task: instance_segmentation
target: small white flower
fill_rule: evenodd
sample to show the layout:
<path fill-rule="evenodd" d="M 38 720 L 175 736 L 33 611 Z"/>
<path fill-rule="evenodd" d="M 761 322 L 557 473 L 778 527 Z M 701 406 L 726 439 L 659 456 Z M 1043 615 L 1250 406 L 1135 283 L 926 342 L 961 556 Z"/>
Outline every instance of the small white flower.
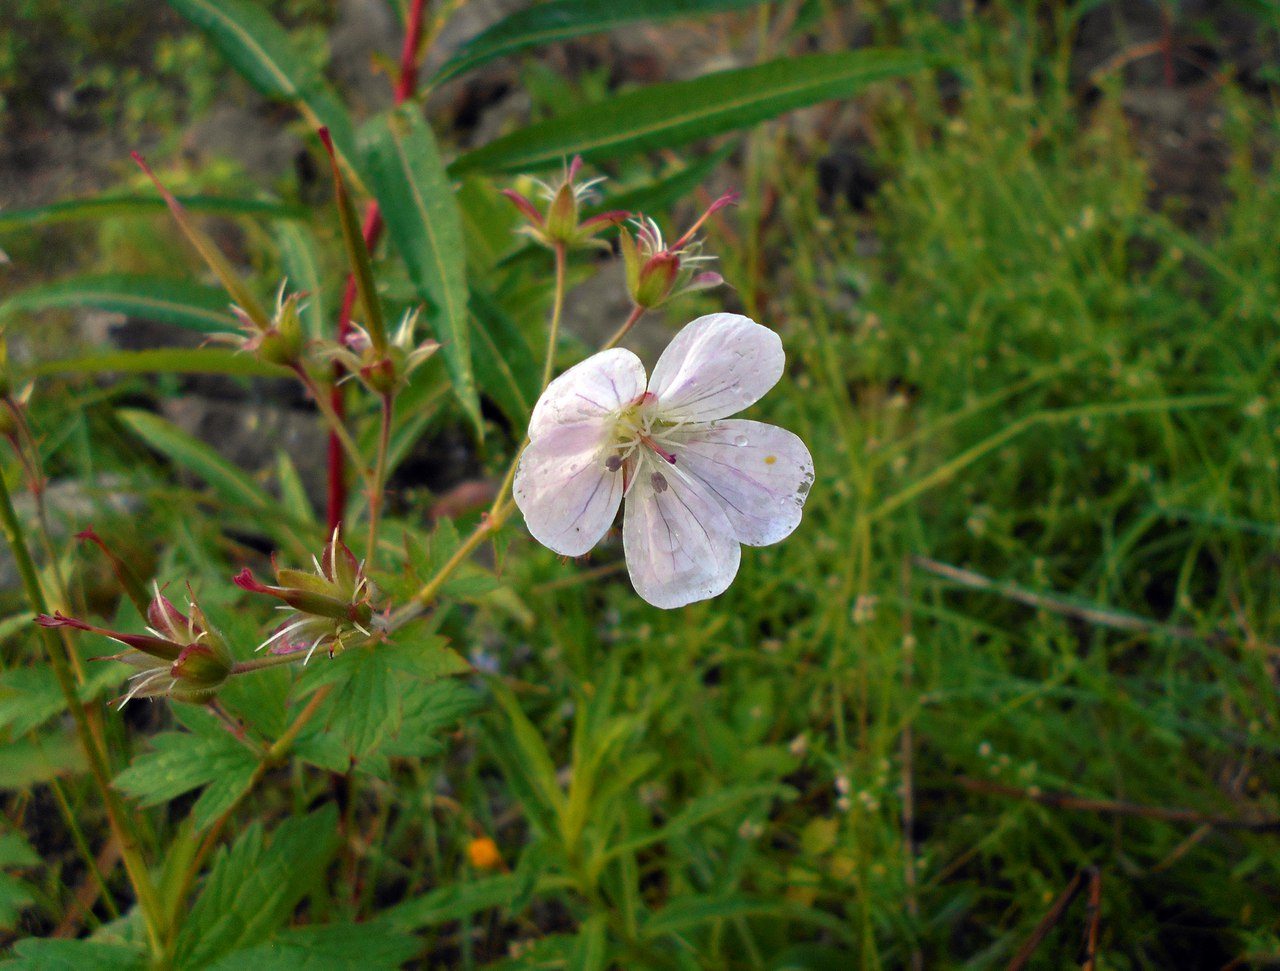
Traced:
<path fill-rule="evenodd" d="M 605 535 L 625 494 L 623 534 L 628 571 L 637 593 L 654 606 L 672 608 L 718 595 L 727 588 L 739 568 L 740 544 L 763 546 L 781 541 L 796 528 L 813 476 L 812 457 L 803 442 L 789 431 L 759 422 L 726 418 L 759 400 L 782 376 L 785 356 L 777 334 L 743 316 L 722 313 L 699 317 L 680 331 L 662 354 L 646 386 L 644 367 L 633 352 L 617 348 L 598 353 L 565 372 L 548 386 L 532 412 L 528 444 L 517 467 L 513 494 L 533 537 L 551 549 L 568 557 L 585 554 Z"/>

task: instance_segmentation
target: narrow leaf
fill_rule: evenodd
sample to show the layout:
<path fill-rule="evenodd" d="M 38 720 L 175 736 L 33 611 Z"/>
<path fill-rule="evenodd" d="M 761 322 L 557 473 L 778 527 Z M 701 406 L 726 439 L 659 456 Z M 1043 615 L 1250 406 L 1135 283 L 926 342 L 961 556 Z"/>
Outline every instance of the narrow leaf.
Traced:
<path fill-rule="evenodd" d="M 499 406 L 515 428 L 522 431 L 527 426 L 533 405 L 537 398 L 539 368 L 524 336 L 499 304 L 487 292 L 473 287 L 470 294 L 470 307 L 475 322 L 474 363 L 481 387 Z"/>
<path fill-rule="evenodd" d="M 195 349 L 158 349 L 101 353 L 39 362 L 26 373 L 34 375 L 69 373 L 100 374 L 107 373 L 143 373 L 216 374 L 247 377 L 286 377 L 289 373 L 286 369 L 228 349 L 214 348 Z"/>
<path fill-rule="evenodd" d="M 363 318 L 362 323 L 375 349 L 380 353 L 385 352 L 388 343 L 381 305 L 376 288 L 368 245 L 359 219 L 347 188 L 331 133 L 325 128 L 321 128 L 319 134 L 331 162 L 334 179 L 335 193 L 343 239 L 350 269 L 357 286 L 357 293 Z"/>
<path fill-rule="evenodd" d="M 482 428 L 477 391 L 472 367 L 467 308 L 466 264 L 461 217 L 432 133 L 415 105 L 407 105 L 372 120 L 362 131 L 363 156 L 368 177 L 393 242 L 404 261 L 419 298 L 427 304 L 428 318 L 439 341 L 457 398 L 479 434 Z"/>
<path fill-rule="evenodd" d="M 890 49 L 866 49 L 781 59 L 753 67 L 718 72 L 698 79 L 653 85 L 574 110 L 509 134 L 457 159 L 450 169 L 451 174 L 482 170 L 492 172 L 530 170 L 561 164 L 565 157 L 603 158 L 677 145 L 748 126 L 799 108 L 826 100 L 850 97 L 872 82 L 911 73 L 931 64 L 921 55 Z"/>
<path fill-rule="evenodd" d="M 263 94 L 288 101 L 300 111 L 313 129 L 328 128 L 349 176 L 354 180 L 358 179 L 354 169 L 354 130 L 348 111 L 308 57 L 297 49 L 285 30 L 257 4 L 247 0 L 169 0 L 170 5 L 183 17 L 206 34 L 235 70 Z"/>
<path fill-rule="evenodd" d="M 88 306 L 133 317 L 172 324 L 203 333 L 231 332 L 238 330 L 238 323 L 229 311 L 229 302 L 225 291 L 179 279 L 127 274 L 112 274 L 76 277 L 15 293 L 0 306 L 0 320 L 7 319 L 20 312 L 32 312 L 55 308 Z"/>
<path fill-rule="evenodd" d="M 537 46 L 638 23 L 656 23 L 674 19 L 742 9 L 757 5 L 763 0 L 560 0 L 532 6 L 514 13 L 469 41 L 438 71 L 433 80 L 437 84 L 473 69 L 496 58 Z"/>
<path fill-rule="evenodd" d="M 269 497 L 240 469 L 220 456 L 207 445 L 188 435 L 166 420 L 149 412 L 133 409 L 119 409 L 116 413 L 118 418 L 148 445 L 178 465 L 199 475 L 231 506 L 258 510 L 269 509 L 274 505 Z"/>
<path fill-rule="evenodd" d="M 150 215 L 166 211 L 167 204 L 154 196 L 111 194 L 93 197 L 66 200 L 38 207 L 0 212 L 0 232 L 36 226 L 44 226 L 78 220 L 99 219 L 111 216 Z M 192 195 L 177 197 L 182 206 L 191 212 L 230 216 L 244 216 L 268 219 L 300 220 L 308 217 L 304 208 L 266 200 L 224 198 L 210 196 Z"/>
<path fill-rule="evenodd" d="M 506 874 L 473 882 L 464 882 L 442 887 L 425 895 L 394 906 L 384 914 L 385 919 L 396 929 L 410 932 L 464 918 L 480 911 L 509 906 L 520 888 L 517 876 Z"/>

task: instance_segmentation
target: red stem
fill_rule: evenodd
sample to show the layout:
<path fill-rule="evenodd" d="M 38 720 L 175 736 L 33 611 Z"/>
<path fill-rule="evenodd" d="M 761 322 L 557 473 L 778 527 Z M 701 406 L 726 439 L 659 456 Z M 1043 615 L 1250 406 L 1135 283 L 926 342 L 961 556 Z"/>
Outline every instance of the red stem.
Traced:
<path fill-rule="evenodd" d="M 423 14 L 426 0 L 412 0 L 408 14 L 394 98 L 397 106 L 416 94 L 418 76 L 417 58 L 422 39 Z M 346 459 L 341 444 L 334 432 L 329 435 L 327 472 L 328 490 L 326 517 L 329 532 L 340 526 L 346 505 L 347 491 L 345 472 Z M 357 291 L 354 275 L 348 274 L 338 324 L 338 339 L 345 340 L 351 329 L 351 318 Z M 377 201 L 369 203 L 366 210 L 363 234 L 366 245 L 371 252 L 380 237 L 383 226 Z M 345 401 L 336 381 L 342 377 L 340 365 L 335 364 L 335 385 L 331 392 L 334 411 L 340 420 L 345 416 Z"/>

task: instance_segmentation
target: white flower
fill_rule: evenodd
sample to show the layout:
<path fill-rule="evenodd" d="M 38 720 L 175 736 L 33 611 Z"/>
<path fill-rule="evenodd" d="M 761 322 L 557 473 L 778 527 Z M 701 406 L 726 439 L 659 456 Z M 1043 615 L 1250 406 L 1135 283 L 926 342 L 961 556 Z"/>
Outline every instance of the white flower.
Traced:
<path fill-rule="evenodd" d="M 726 418 L 759 400 L 782 376 L 785 356 L 778 335 L 744 316 L 722 313 L 699 317 L 680 331 L 662 354 L 646 387 L 644 367 L 633 352 L 617 348 L 598 353 L 565 372 L 549 385 L 532 411 L 528 442 L 514 479 L 514 497 L 534 538 L 562 555 L 579 556 L 591 549 L 611 526 L 624 493 L 627 498 L 623 527 L 626 560 L 633 585 L 642 598 L 656 606 L 670 609 L 720 594 L 735 577 L 740 561 L 740 545 L 761 546 L 779 542 L 796 528 L 814 474 L 807 447 L 792 432 L 760 422 Z"/>

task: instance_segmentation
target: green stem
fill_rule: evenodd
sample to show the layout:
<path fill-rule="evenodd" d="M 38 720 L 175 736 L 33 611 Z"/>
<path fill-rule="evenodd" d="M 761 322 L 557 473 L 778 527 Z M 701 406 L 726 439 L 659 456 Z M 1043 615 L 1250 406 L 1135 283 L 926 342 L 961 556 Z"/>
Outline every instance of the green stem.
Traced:
<path fill-rule="evenodd" d="M 265 751 L 248 784 L 232 804 L 219 816 L 210 829 L 187 867 L 177 893 L 173 896 L 174 918 L 170 926 L 170 935 L 166 943 L 166 953 L 170 958 L 176 942 L 177 916 L 185 906 L 185 901 L 207 857 L 217 845 L 224 830 L 237 810 L 270 770 L 280 762 L 304 727 L 312 720 L 334 688 L 334 684 L 327 684 L 318 689 L 304 708 L 276 741 Z"/>
<path fill-rule="evenodd" d="M 554 365 L 555 353 L 558 340 L 558 332 L 562 313 L 565 291 L 566 258 L 567 254 L 565 244 L 561 241 L 555 245 L 555 287 L 547 350 L 540 388 L 545 389 L 551 381 Z"/>
<path fill-rule="evenodd" d="M 336 435 L 356 470 L 372 493 L 372 473 L 360 452 L 359 448 L 341 418 L 334 409 L 328 395 L 322 391 L 308 373 L 303 368 L 299 367 L 294 370 L 312 398 L 331 431 Z"/>
<path fill-rule="evenodd" d="M 610 349 L 619 343 L 622 339 L 642 316 L 647 309 L 637 304 L 633 308 L 627 319 L 623 324 L 601 348 L 601 350 Z"/>
<path fill-rule="evenodd" d="M 375 562 L 377 537 L 381 510 L 383 505 L 394 397 L 389 393 L 381 396 L 381 411 L 379 435 L 376 458 L 369 495 L 369 517 L 366 556 L 370 566 Z"/>
<path fill-rule="evenodd" d="M 510 465 L 504 479 L 488 512 L 470 535 L 414 596 L 412 603 L 398 612 L 391 620 L 392 627 L 402 623 L 419 610 L 430 605 L 447 579 L 483 542 L 488 536 L 500 529 L 515 505 L 509 498 L 512 487 L 520 453 L 527 444 L 527 437 Z M 547 351 L 541 385 L 543 391 L 549 385 L 554 368 L 554 358 L 566 287 L 566 247 L 562 244 L 556 244 L 555 285 Z M 637 308 L 622 333 L 638 318 L 643 308 Z"/>
<path fill-rule="evenodd" d="M 113 831 L 120 842 L 122 858 L 140 907 L 153 953 L 159 954 L 162 931 L 163 914 L 158 896 L 131 824 L 132 818 L 117 793 L 111 788 L 108 762 L 92 730 L 88 715 L 78 696 L 70 667 L 64 653 L 68 647 L 65 641 L 61 642 L 51 629 L 41 627 L 41 635 L 46 651 L 73 719 L 78 737 Z M 35 567 L 14 510 L 7 485 L 0 474 L 0 522 L 9 545 L 29 603 L 37 613 L 47 613 L 48 609 Z"/>

